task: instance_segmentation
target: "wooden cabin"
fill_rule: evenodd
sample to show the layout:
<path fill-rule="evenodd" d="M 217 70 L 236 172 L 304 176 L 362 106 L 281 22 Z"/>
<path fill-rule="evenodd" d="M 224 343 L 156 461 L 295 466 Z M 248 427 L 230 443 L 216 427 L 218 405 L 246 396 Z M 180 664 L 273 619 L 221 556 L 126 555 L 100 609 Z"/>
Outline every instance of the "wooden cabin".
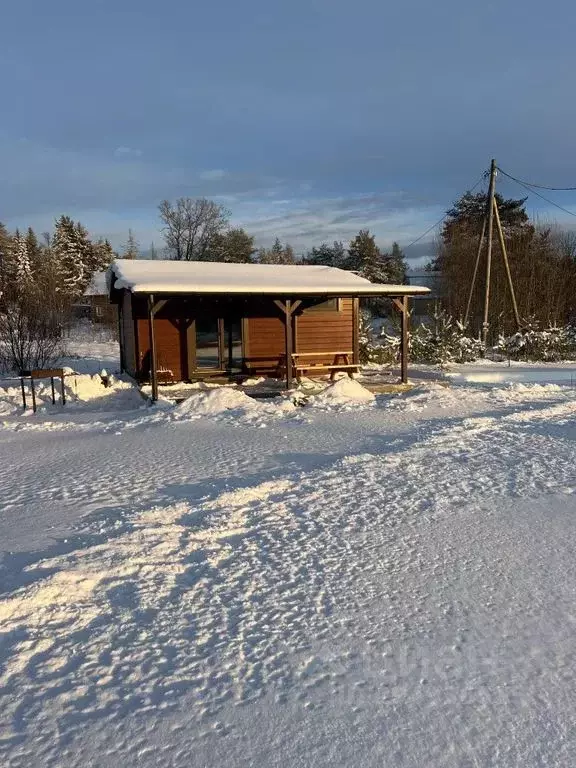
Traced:
<path fill-rule="evenodd" d="M 245 375 L 285 376 L 289 388 L 294 375 L 323 375 L 338 370 L 351 371 L 359 366 L 359 301 L 361 297 L 388 296 L 394 301 L 403 319 L 403 380 L 407 375 L 408 296 L 427 294 L 428 288 L 416 286 L 375 285 L 351 272 L 324 266 L 242 264 L 168 261 L 117 260 L 111 265 L 108 275 L 110 301 L 118 306 L 122 370 L 142 381 L 151 381 L 155 398 L 158 383 L 196 380 L 218 375 Z"/>
<path fill-rule="evenodd" d="M 118 316 L 117 307 L 111 303 L 106 279 L 107 273 L 103 271 L 94 274 L 82 297 L 72 305 L 73 316 L 77 319 L 88 320 L 94 324 L 103 325 L 116 329 L 118 322 Z"/>

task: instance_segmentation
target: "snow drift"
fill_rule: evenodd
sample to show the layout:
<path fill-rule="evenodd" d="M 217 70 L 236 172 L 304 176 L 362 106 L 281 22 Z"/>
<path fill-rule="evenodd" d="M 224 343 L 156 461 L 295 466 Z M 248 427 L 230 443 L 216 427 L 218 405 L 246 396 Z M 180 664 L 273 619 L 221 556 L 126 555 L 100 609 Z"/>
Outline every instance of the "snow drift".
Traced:
<path fill-rule="evenodd" d="M 197 391 L 173 409 L 170 416 L 175 420 L 187 420 L 205 417 L 212 417 L 216 418 L 225 417 L 245 422 L 259 422 L 264 427 L 264 423 L 260 421 L 261 417 L 276 417 L 295 412 L 295 405 L 287 399 L 276 398 L 273 402 L 269 400 L 258 400 L 249 396 L 241 390 L 231 387 L 222 386 L 204 390 Z"/>
<path fill-rule="evenodd" d="M 112 376 L 107 377 L 109 386 L 105 387 L 99 374 L 77 374 L 70 369 L 65 369 L 65 388 L 66 404 L 63 409 L 60 400 L 60 381 L 55 379 L 56 404 L 52 405 L 52 399 L 50 379 L 35 381 L 35 391 L 38 410 L 65 413 L 71 410 L 84 409 L 92 411 L 115 411 L 130 410 L 145 407 L 144 401 L 136 385 L 128 378 Z M 23 413 L 27 415 L 32 414 L 32 404 L 30 382 L 25 380 L 25 386 L 28 409 L 23 411 L 22 393 L 19 379 L 13 379 L 5 386 L 0 388 L 0 416 L 14 416 Z"/>
<path fill-rule="evenodd" d="M 309 404 L 314 406 L 327 407 L 339 406 L 370 405 L 374 404 L 375 400 L 375 395 L 357 381 L 347 377 L 343 377 L 331 384 L 324 390 L 317 395 L 310 398 Z"/>

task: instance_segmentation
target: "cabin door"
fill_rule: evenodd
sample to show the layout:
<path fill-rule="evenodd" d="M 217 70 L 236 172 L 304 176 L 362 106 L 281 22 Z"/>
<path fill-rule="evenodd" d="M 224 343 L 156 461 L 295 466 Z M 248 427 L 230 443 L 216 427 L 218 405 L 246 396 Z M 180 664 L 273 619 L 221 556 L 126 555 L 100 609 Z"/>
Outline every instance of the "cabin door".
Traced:
<path fill-rule="evenodd" d="M 218 318 L 204 315 L 196 318 L 195 324 L 196 350 L 196 369 L 220 369 L 220 343 L 219 322 Z"/>
<path fill-rule="evenodd" d="M 240 369 L 242 365 L 242 327 L 241 318 L 236 316 L 216 317 L 202 315 L 195 318 L 193 338 L 195 344 L 193 369 L 198 371 L 207 370 L 227 370 Z"/>
<path fill-rule="evenodd" d="M 242 356 L 242 322 L 240 317 L 229 316 L 223 319 L 224 345 L 225 366 L 228 370 L 241 369 L 243 361 Z"/>

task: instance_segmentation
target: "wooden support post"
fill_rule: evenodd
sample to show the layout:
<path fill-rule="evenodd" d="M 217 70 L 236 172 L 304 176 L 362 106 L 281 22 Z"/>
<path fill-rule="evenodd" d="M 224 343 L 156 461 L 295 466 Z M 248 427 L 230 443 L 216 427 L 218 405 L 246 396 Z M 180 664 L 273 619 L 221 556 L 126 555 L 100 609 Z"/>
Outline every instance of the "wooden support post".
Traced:
<path fill-rule="evenodd" d="M 286 366 L 286 386 L 288 390 L 292 388 L 292 378 L 293 374 L 292 365 L 293 344 L 292 321 L 292 303 L 291 299 L 286 299 L 285 306 L 285 344 Z"/>
<path fill-rule="evenodd" d="M 489 312 L 490 290 L 491 275 L 492 241 L 495 195 L 496 161 L 492 158 L 490 172 L 490 178 L 488 196 L 488 206 L 487 210 L 488 216 L 487 226 L 488 230 L 487 235 L 488 244 L 487 249 L 486 275 L 483 318 L 482 333 L 482 341 L 485 348 L 487 344 L 489 323 Z"/>
<path fill-rule="evenodd" d="M 483 219 L 481 231 L 478 243 L 476 259 L 473 274 L 464 320 L 464 324 L 467 326 L 469 320 L 469 316 L 478 271 L 486 228 L 487 215 L 486 217 L 486 213 Z"/>
<path fill-rule="evenodd" d="M 24 380 L 23 376 L 20 377 L 21 385 L 21 389 L 23 404 L 23 408 L 25 411 L 27 407 L 26 394 Z"/>
<path fill-rule="evenodd" d="M 227 367 L 230 373 L 231 373 L 233 366 L 233 330 L 232 317 L 230 316 L 228 320 L 228 325 L 226 342 L 227 354 L 228 358 Z"/>
<path fill-rule="evenodd" d="M 352 299 L 352 313 L 353 331 L 352 340 L 353 358 L 352 362 L 357 365 L 359 364 L 359 300 L 357 296 Z"/>
<path fill-rule="evenodd" d="M 286 369 L 286 383 L 287 389 L 291 389 L 293 379 L 292 356 L 294 352 L 293 318 L 296 311 L 303 302 L 298 299 L 294 301 L 290 299 L 287 299 L 283 302 L 279 300 L 273 300 L 277 307 L 284 313 L 285 325 L 285 347 Z"/>
<path fill-rule="evenodd" d="M 521 324 L 511 273 L 507 252 L 503 230 L 500 218 L 496 199 L 494 198 L 493 202 L 494 212 L 501 250 L 504 262 L 508 285 L 510 292 L 513 309 L 517 330 L 520 330 Z"/>
<path fill-rule="evenodd" d="M 196 323 L 195 319 L 187 318 L 186 321 L 186 339 L 187 373 L 188 379 L 191 379 L 196 366 Z"/>
<path fill-rule="evenodd" d="M 225 366 L 226 348 L 224 333 L 225 325 L 224 318 L 220 317 L 217 322 L 218 322 L 218 348 L 219 366 L 218 366 L 222 371 L 228 366 Z"/>
<path fill-rule="evenodd" d="M 117 315 L 118 319 L 118 336 L 120 352 L 120 369 L 121 373 L 125 373 L 125 361 L 124 344 L 125 346 L 123 331 L 123 312 L 122 303 L 118 307 Z"/>
<path fill-rule="evenodd" d="M 394 298 L 393 302 L 395 306 L 401 314 L 401 338 L 400 353 L 401 375 L 401 382 L 405 384 L 408 383 L 408 346 L 409 323 L 408 300 L 408 296 L 404 296 L 400 298 Z"/>
<path fill-rule="evenodd" d="M 156 350 L 154 327 L 154 297 L 152 293 L 148 297 L 148 310 L 149 332 L 150 362 L 150 375 L 152 392 L 151 401 L 155 403 L 158 399 L 158 384 L 157 373 Z"/>
<path fill-rule="evenodd" d="M 65 390 L 64 373 L 61 377 L 61 399 L 63 407 L 66 403 Z"/>
<path fill-rule="evenodd" d="M 51 384 L 51 388 L 52 404 L 54 405 L 56 401 L 55 398 L 54 378 L 55 377 L 50 377 Z"/>
<path fill-rule="evenodd" d="M 402 299 L 401 322 L 401 381 L 404 385 L 408 383 L 408 326 L 409 322 L 408 305 L 408 297 L 404 296 Z"/>
<path fill-rule="evenodd" d="M 34 380 L 33 376 L 31 379 L 31 391 L 32 397 L 33 411 L 35 414 L 37 409 L 36 398 Z"/>

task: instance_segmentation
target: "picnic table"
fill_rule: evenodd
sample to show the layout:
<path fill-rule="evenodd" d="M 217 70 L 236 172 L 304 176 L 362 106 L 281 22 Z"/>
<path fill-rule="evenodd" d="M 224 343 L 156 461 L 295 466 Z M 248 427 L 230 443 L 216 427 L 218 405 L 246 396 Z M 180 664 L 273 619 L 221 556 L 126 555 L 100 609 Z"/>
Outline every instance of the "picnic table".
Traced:
<path fill-rule="evenodd" d="M 317 351 L 315 352 L 302 352 L 292 353 L 291 358 L 292 369 L 295 373 L 296 381 L 300 381 L 303 375 L 319 371 L 330 371 L 330 380 L 334 380 L 336 372 L 346 372 L 351 379 L 353 374 L 358 372 L 360 365 L 349 361 L 353 358 L 353 351 Z M 279 374 L 286 371 L 286 356 L 282 355 L 280 359 Z M 332 359 L 331 363 L 324 362 L 327 358 Z"/>

